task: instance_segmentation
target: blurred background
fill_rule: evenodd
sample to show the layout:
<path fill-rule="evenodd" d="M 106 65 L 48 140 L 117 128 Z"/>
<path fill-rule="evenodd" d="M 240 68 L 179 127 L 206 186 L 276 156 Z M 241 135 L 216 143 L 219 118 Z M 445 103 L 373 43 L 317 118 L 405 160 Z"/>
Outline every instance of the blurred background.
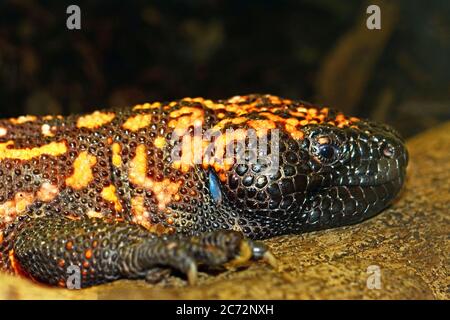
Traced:
<path fill-rule="evenodd" d="M 356 116 L 367 117 L 394 125 L 406 138 L 450 119 L 450 2 L 443 0 L 413 1 L 263 0 L 246 1 L 200 0 L 64 1 L 2 0 L 0 4 L 0 117 L 10 117 L 25 114 L 64 114 L 85 112 L 104 107 L 127 105 L 156 100 L 171 100 L 189 96 L 202 96 L 214 99 L 249 93 L 270 93 L 291 98 L 297 98 L 334 107 Z M 68 30 L 66 26 L 66 9 L 71 3 L 81 7 L 81 30 Z M 381 7 L 381 30 L 368 30 L 366 26 L 366 9 L 372 3 Z"/>

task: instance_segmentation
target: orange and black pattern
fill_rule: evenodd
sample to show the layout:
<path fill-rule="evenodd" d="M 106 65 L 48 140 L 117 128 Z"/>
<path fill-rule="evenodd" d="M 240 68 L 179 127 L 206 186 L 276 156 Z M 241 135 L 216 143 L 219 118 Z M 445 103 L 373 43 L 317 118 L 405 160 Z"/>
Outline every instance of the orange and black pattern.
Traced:
<path fill-rule="evenodd" d="M 199 98 L 188 98 L 166 103 L 154 102 L 123 109 L 104 110 L 81 116 L 24 116 L 13 119 L 0 120 L 0 267 L 4 270 L 22 274 L 53 285 L 66 286 L 67 266 L 76 266 L 80 269 L 83 287 L 122 278 L 145 278 L 149 281 L 156 281 L 171 269 L 178 269 L 187 274 L 190 281 L 195 282 L 197 264 L 219 266 L 263 258 L 274 264 L 273 258 L 263 244 L 248 239 L 261 239 L 282 234 L 303 232 L 355 223 L 377 214 L 393 200 L 403 184 L 407 162 L 407 152 L 399 135 L 387 126 L 347 116 L 331 109 L 269 95 L 248 95 L 215 101 Z M 279 141 L 275 148 L 269 148 L 267 156 L 248 162 L 252 152 L 243 152 L 246 161 L 238 161 L 236 154 L 228 155 L 224 136 L 228 129 L 233 129 L 234 149 L 245 146 L 250 131 L 272 139 L 271 130 L 278 129 Z M 197 161 L 197 150 L 212 142 L 213 152 Z M 274 154 L 278 160 L 276 170 L 266 171 Z M 209 130 L 216 133 L 212 140 L 205 141 L 202 136 Z M 201 137 L 194 135 L 200 129 Z"/>

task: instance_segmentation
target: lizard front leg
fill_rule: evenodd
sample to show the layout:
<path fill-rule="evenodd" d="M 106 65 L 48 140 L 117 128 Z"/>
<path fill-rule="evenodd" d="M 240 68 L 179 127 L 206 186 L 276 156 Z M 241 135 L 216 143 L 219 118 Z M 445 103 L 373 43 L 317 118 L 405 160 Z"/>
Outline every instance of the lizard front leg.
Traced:
<path fill-rule="evenodd" d="M 80 276 L 80 287 L 86 287 L 122 278 L 137 279 L 143 278 L 154 279 L 154 275 L 162 268 L 176 269 L 186 274 L 190 283 L 195 283 L 197 275 L 197 265 L 218 266 L 242 264 L 251 259 L 269 258 L 273 262 L 272 257 L 263 244 L 246 239 L 239 232 L 224 230 L 220 230 L 194 237 L 170 236 L 158 237 L 139 226 L 123 222 L 109 222 L 99 219 L 89 219 L 71 220 L 66 218 L 44 217 L 24 220 L 17 230 L 13 244 L 12 255 L 23 271 L 35 280 L 53 285 L 67 286 L 67 280 L 73 267 L 79 268 Z"/>

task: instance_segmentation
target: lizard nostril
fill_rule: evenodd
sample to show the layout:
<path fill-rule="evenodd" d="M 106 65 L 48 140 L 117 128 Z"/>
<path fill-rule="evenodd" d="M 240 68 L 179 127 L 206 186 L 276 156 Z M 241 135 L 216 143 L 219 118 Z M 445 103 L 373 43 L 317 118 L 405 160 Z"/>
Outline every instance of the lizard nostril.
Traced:
<path fill-rule="evenodd" d="M 383 155 L 389 158 L 392 158 L 394 155 L 394 147 L 390 144 L 385 144 L 382 149 Z"/>

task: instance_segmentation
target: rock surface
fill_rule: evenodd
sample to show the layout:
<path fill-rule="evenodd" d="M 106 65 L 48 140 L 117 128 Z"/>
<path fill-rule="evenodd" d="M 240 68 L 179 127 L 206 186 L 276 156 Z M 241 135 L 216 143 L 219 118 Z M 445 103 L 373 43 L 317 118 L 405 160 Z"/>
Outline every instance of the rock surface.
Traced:
<path fill-rule="evenodd" d="M 172 277 L 164 284 L 150 285 L 142 281 L 121 280 L 113 283 L 79 291 L 43 287 L 26 280 L 0 274 L 0 299 L 7 299 L 296 299 L 450 299 L 450 240 L 450 192 L 449 178 L 450 174 L 450 122 L 439 127 L 419 135 L 407 142 L 411 160 L 408 170 L 408 181 L 400 198 L 388 209 L 377 217 L 358 225 L 300 235 L 279 237 L 266 241 L 282 264 L 282 272 L 278 273 L 262 263 L 255 263 L 244 270 L 224 272 L 214 276 L 201 273 L 198 285 L 189 288 L 180 277 Z M 368 289 L 368 282 L 373 284 L 375 274 L 367 272 L 379 267 L 381 289 Z"/>

